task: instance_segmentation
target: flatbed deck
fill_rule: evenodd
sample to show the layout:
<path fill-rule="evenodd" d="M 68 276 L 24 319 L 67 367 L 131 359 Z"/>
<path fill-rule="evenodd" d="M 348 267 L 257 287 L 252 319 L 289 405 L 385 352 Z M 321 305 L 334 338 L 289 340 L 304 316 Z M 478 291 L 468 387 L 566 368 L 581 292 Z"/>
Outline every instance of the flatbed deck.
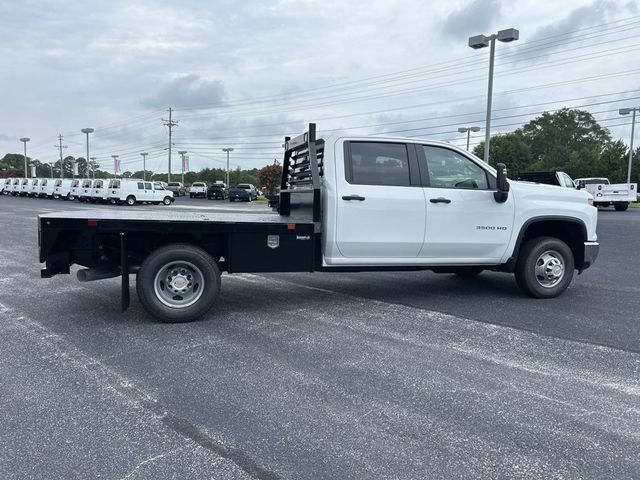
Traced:
<path fill-rule="evenodd" d="M 81 210 L 54 212 L 38 215 L 43 220 L 90 220 L 114 222 L 177 222 L 202 223 L 200 222 L 231 224 L 276 224 L 280 225 L 297 224 L 314 225 L 310 216 L 298 215 L 282 216 L 276 213 L 214 212 L 157 211 L 132 211 L 109 209 L 97 209 L 95 210 Z"/>

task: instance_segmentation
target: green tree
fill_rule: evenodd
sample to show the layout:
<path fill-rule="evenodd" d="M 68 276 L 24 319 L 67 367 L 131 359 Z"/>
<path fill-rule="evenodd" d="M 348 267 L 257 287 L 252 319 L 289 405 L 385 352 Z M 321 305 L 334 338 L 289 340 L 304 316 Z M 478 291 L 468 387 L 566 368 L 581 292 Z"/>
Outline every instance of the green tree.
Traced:
<path fill-rule="evenodd" d="M 515 132 L 493 136 L 491 140 L 489 156 L 492 165 L 499 163 L 504 163 L 511 178 L 515 178 L 519 172 L 527 170 L 532 161 L 532 154 L 528 144 L 525 141 L 521 131 L 515 131 Z M 474 148 L 473 153 L 482 159 L 484 155 L 484 142 L 482 142 Z"/>
<path fill-rule="evenodd" d="M 546 112 L 526 124 L 520 129 L 524 140 L 531 150 L 533 163 L 529 168 L 533 170 L 549 170 L 555 168 L 570 171 L 572 166 L 582 174 L 589 171 L 589 165 L 593 165 L 606 146 L 611 140 L 608 130 L 600 126 L 588 111 L 565 108 L 552 113 Z M 578 176 L 578 172 L 572 172 L 573 176 Z"/>

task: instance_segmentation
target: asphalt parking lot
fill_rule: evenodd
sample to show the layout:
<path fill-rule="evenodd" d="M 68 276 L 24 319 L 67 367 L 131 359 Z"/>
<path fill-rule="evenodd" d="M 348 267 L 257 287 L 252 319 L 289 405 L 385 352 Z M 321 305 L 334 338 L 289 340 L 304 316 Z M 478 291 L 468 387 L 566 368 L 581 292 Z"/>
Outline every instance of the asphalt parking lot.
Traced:
<path fill-rule="evenodd" d="M 36 215 L 44 211 L 96 207 L 74 203 L 2 196 L 0 200 L 0 354 L 0 479 L 37 479 L 225 479 L 640 478 L 640 209 L 599 212 L 600 258 L 557 300 L 535 300 L 520 295 L 510 275 L 487 272 L 472 280 L 426 272 L 335 274 L 224 275 L 220 303 L 203 322 L 173 325 L 154 323 L 143 311 L 132 288 L 132 308 L 120 315 L 118 280 L 81 284 L 72 276 L 39 279 Z M 186 199 L 171 206 L 138 206 L 139 210 L 211 208 L 270 213 L 265 205 Z"/>

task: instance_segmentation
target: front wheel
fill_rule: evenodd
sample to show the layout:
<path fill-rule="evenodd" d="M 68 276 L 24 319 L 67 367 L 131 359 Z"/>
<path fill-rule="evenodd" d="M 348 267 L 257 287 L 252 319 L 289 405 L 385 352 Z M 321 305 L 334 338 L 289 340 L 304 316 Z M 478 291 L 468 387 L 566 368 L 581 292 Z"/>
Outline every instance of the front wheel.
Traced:
<path fill-rule="evenodd" d="M 162 322 L 175 323 L 193 321 L 205 315 L 215 303 L 220 291 L 220 272 L 214 259 L 203 249 L 187 244 L 173 244 L 156 250 L 146 258 L 137 274 L 136 285 L 137 293 L 141 303 L 148 312 Z"/>
<path fill-rule="evenodd" d="M 571 283 L 574 273 L 575 263 L 573 253 L 566 243 L 559 239 L 551 237 L 538 237 L 530 240 L 523 246 L 519 255 L 515 271 L 515 278 L 518 285 L 523 292 L 535 298 L 552 298 L 561 294 Z"/>
<path fill-rule="evenodd" d="M 172 201 L 170 197 L 165 197 L 163 200 L 163 204 L 168 206 L 169 205 L 173 202 Z"/>
<path fill-rule="evenodd" d="M 618 204 L 614 204 L 614 207 L 616 211 L 625 211 L 628 209 L 629 205 L 628 203 L 620 203 Z"/>

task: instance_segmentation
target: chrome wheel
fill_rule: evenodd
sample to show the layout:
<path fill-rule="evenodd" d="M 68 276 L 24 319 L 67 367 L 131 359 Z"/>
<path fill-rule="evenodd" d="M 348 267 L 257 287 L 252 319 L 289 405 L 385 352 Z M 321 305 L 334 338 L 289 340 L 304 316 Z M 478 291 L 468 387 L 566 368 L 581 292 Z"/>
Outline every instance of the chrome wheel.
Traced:
<path fill-rule="evenodd" d="M 555 250 L 548 250 L 541 254 L 538 258 L 535 264 L 535 277 L 540 285 L 546 288 L 552 288 L 559 284 L 562 280 L 565 274 L 565 264 L 563 256 Z"/>
<path fill-rule="evenodd" d="M 199 300 L 204 290 L 204 278 L 201 270 L 192 263 L 179 261 L 166 264 L 158 270 L 154 282 L 154 290 L 157 297 L 163 304 L 169 307 L 178 309 L 189 307 Z"/>

